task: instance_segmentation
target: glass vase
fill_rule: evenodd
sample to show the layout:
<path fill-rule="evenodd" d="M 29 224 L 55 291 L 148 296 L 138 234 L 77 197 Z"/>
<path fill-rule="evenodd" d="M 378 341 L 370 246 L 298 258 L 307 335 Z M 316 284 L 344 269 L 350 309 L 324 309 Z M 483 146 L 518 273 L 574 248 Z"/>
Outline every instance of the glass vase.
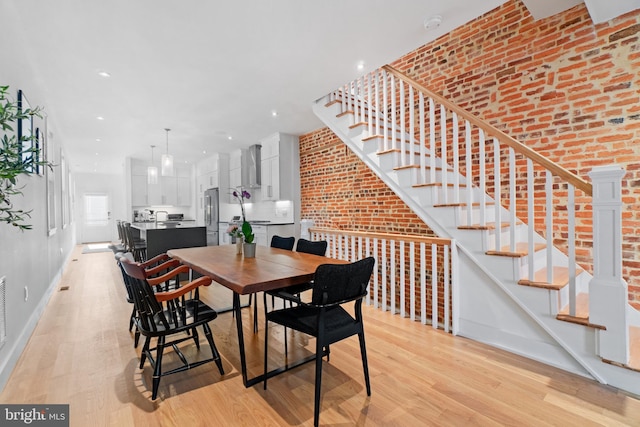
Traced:
<path fill-rule="evenodd" d="M 241 255 L 242 254 L 243 240 L 241 237 L 237 237 L 236 240 L 236 253 L 237 255 Z"/>

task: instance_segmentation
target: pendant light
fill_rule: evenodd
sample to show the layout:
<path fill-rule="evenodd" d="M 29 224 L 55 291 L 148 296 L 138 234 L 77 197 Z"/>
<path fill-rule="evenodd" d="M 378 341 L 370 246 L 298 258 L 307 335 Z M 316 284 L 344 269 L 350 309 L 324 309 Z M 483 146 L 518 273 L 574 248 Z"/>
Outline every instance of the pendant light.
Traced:
<path fill-rule="evenodd" d="M 155 147 L 155 145 L 151 145 L 152 157 L 151 161 L 151 165 L 147 167 L 147 183 L 150 184 L 157 184 L 158 182 L 158 169 L 154 164 L 154 158 L 153 151 Z"/>
<path fill-rule="evenodd" d="M 161 160 L 161 172 L 162 176 L 174 176 L 174 165 L 173 156 L 169 154 L 168 143 L 169 145 L 169 132 L 171 129 L 165 127 L 166 135 L 166 154 L 163 154 Z"/>

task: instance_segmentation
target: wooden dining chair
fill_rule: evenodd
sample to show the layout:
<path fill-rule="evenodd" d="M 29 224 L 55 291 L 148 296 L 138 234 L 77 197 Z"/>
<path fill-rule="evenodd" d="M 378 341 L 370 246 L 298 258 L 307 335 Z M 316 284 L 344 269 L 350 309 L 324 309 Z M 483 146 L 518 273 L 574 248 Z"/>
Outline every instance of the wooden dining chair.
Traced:
<path fill-rule="evenodd" d="M 285 296 L 298 304 L 295 306 L 267 312 L 267 325 L 265 329 L 264 372 L 264 389 L 267 390 L 268 368 L 268 322 L 276 323 L 312 336 L 316 338 L 315 363 L 314 427 L 318 425 L 321 399 L 322 357 L 328 353 L 330 345 L 354 335 L 358 336 L 359 340 L 367 394 L 371 395 L 362 313 L 362 301 L 367 293 L 367 287 L 376 262 L 372 256 L 350 264 L 323 264 L 317 268 L 312 289 L 312 302 L 306 303 L 292 295 Z M 353 303 L 353 316 L 342 307 L 348 303 Z"/>
<path fill-rule="evenodd" d="M 121 265 L 130 279 L 132 294 L 137 315 L 134 321 L 137 329 L 146 338 L 141 352 L 140 369 L 144 367 L 145 362 L 148 358 L 153 368 L 152 400 L 156 400 L 161 377 L 194 368 L 214 360 L 219 370 L 220 374 L 224 375 L 221 358 L 215 344 L 209 323 L 217 318 L 217 312 L 199 299 L 199 286 L 210 286 L 212 280 L 207 277 L 201 277 L 173 290 L 158 292 L 153 292 L 153 287 L 171 280 L 179 275 L 189 273 L 188 267 L 180 266 L 163 275 L 153 278 L 148 277 L 143 266 L 126 258 L 121 258 Z M 177 344 L 193 339 L 196 348 L 200 350 L 198 327 L 202 327 L 213 357 L 189 362 Z M 163 352 L 171 347 L 176 353 L 183 364 L 164 373 L 162 369 Z M 151 348 L 151 338 L 157 339 L 155 348 Z M 178 336 L 168 342 L 166 339 L 173 336 Z"/>
<path fill-rule="evenodd" d="M 179 261 L 172 259 L 165 254 L 160 254 L 147 261 L 139 264 L 144 268 L 145 274 L 147 278 L 156 277 L 168 272 L 180 265 Z M 135 325 L 135 320 L 137 316 L 137 311 L 134 303 L 131 279 L 126 273 L 122 265 L 122 259 L 127 258 L 130 262 L 135 262 L 134 255 L 130 252 L 119 252 L 115 254 L 116 262 L 122 273 L 124 286 L 126 291 L 126 299 L 132 306 L 132 310 L 129 322 L 129 331 L 131 331 Z M 166 291 L 180 287 L 179 276 L 175 276 L 166 282 L 158 284 L 153 289 L 158 292 Z M 138 347 L 140 332 L 136 327 L 134 334 L 134 348 Z"/>

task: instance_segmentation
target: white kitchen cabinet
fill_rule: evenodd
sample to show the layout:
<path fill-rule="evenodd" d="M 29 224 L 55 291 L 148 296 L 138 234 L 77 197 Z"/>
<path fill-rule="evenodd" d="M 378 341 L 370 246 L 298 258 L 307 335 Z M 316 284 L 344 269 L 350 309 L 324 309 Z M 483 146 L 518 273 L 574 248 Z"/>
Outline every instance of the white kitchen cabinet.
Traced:
<path fill-rule="evenodd" d="M 176 168 L 176 176 L 169 177 L 159 176 L 157 184 L 148 184 L 147 179 L 147 168 L 151 162 L 137 159 L 131 159 L 131 192 L 132 206 L 138 207 L 163 205 L 166 206 L 191 206 L 191 166 L 179 165 Z"/>
<path fill-rule="evenodd" d="M 291 200 L 300 192 L 299 183 L 299 145 L 298 138 L 292 135 L 277 133 L 259 141 L 262 145 L 261 154 L 261 180 L 262 178 L 261 190 L 262 200 L 268 201 L 287 200 Z"/>
<path fill-rule="evenodd" d="M 131 190 L 132 206 L 147 206 L 147 175 L 135 175 L 131 174 Z"/>

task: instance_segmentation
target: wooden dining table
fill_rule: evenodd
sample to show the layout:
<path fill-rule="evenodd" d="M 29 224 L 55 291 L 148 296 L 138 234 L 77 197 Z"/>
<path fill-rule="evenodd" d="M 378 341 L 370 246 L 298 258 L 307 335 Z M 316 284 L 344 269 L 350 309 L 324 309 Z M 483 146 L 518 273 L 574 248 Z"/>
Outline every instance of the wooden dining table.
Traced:
<path fill-rule="evenodd" d="M 322 264 L 344 264 L 348 261 L 328 258 L 321 256 L 257 245 L 255 258 L 248 258 L 237 254 L 235 245 L 223 245 L 175 249 L 171 249 L 167 253 L 170 257 L 178 260 L 183 264 L 233 291 L 233 309 L 235 313 L 240 355 L 242 377 L 245 387 L 249 387 L 264 380 L 264 374 L 248 379 L 241 310 L 240 296 L 286 287 L 311 281 L 318 266 Z M 287 365 L 268 372 L 266 376 L 271 377 L 313 360 L 313 355 L 296 363 Z"/>

